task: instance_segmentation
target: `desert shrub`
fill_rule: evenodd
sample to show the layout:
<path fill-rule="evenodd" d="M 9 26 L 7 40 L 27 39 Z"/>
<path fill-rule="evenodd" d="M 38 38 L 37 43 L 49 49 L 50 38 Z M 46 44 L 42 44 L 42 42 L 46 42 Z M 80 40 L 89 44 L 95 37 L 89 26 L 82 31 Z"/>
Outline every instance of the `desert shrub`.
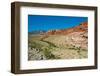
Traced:
<path fill-rule="evenodd" d="M 51 51 L 48 50 L 50 49 L 45 49 L 44 51 L 44 55 L 45 55 L 47 59 L 59 59 L 61 57 L 58 57 L 54 55 L 53 55 Z"/>
<path fill-rule="evenodd" d="M 82 48 L 80 47 L 76 47 L 73 45 L 71 45 L 67 48 L 69 49 L 78 50 L 82 50 Z"/>
<path fill-rule="evenodd" d="M 83 51 L 87 51 L 87 49 L 82 49 Z"/>

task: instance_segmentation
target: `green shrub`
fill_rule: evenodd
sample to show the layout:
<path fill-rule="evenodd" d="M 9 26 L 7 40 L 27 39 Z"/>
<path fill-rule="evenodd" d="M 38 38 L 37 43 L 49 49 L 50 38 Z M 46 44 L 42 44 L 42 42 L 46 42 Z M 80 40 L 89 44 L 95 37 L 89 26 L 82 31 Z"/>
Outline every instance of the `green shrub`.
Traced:
<path fill-rule="evenodd" d="M 50 50 L 49 52 L 49 49 L 45 49 L 44 51 L 44 55 L 45 55 L 47 59 L 59 59 L 61 57 L 58 57 L 52 54 Z"/>

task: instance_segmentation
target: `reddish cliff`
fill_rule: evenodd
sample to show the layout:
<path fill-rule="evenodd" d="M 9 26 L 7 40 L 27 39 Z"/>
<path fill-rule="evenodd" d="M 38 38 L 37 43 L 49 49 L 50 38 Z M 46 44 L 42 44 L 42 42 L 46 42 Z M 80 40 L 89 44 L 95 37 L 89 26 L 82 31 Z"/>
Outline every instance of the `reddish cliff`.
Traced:
<path fill-rule="evenodd" d="M 87 31 L 88 27 L 88 23 L 87 22 L 83 22 L 85 23 L 82 23 L 78 26 L 72 28 L 61 30 L 51 30 L 46 33 L 48 35 L 55 35 L 60 34 L 64 35 L 75 32 L 83 32 Z"/>

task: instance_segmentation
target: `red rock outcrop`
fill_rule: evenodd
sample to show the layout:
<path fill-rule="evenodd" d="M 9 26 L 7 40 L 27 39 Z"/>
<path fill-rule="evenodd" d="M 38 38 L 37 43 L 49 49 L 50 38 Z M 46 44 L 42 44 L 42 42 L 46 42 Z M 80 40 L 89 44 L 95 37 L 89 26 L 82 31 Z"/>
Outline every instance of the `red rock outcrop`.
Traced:
<path fill-rule="evenodd" d="M 82 23 L 78 26 L 72 28 L 61 30 L 51 30 L 46 33 L 48 35 L 57 35 L 61 34 L 64 35 L 75 32 L 83 32 L 87 31 L 88 27 L 88 23 L 87 22 L 83 22 L 85 23 Z"/>

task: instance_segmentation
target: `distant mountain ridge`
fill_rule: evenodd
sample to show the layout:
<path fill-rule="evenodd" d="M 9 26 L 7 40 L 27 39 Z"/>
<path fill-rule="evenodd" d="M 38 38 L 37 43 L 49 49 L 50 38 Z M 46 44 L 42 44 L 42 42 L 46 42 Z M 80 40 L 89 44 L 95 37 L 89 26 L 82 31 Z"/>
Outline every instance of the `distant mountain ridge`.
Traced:
<path fill-rule="evenodd" d="M 44 31 L 39 30 L 41 31 L 36 30 L 38 31 L 34 31 L 28 32 L 29 35 L 36 34 L 43 34 L 47 32 L 43 30 Z"/>

